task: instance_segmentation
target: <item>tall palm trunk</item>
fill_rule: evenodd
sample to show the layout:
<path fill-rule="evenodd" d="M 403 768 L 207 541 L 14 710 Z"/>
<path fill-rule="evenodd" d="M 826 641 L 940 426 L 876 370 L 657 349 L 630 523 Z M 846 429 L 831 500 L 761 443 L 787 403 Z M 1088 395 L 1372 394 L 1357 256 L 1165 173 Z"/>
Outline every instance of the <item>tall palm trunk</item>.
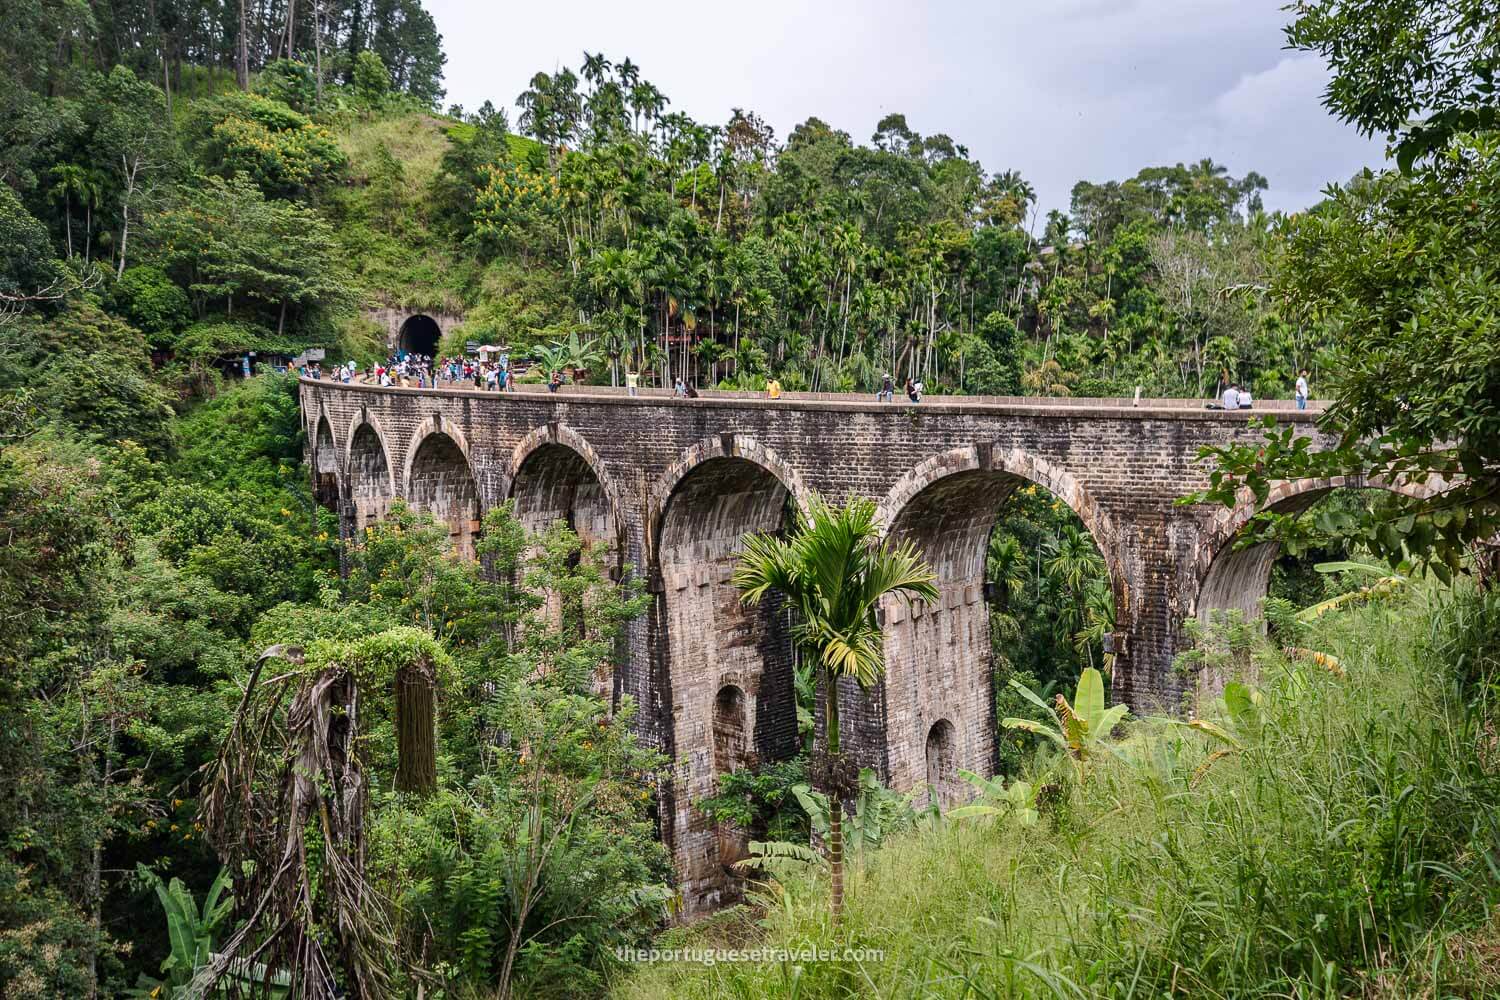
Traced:
<path fill-rule="evenodd" d="M 236 47 L 236 60 L 235 64 L 237 84 L 241 90 L 248 90 L 249 84 L 248 53 L 248 31 L 247 0 L 240 0 L 239 6 L 238 35 Z M 359 11 L 359 5 L 355 4 L 355 10 Z"/>
<path fill-rule="evenodd" d="M 433 664 L 424 659 L 397 669 L 395 677 L 398 759 L 395 788 L 426 797 L 436 789 L 436 743 L 434 694 L 435 680 Z"/>
<path fill-rule="evenodd" d="M 831 879 L 831 910 L 833 923 L 838 924 L 841 919 L 844 897 L 842 817 L 842 788 L 828 789 L 829 799 L 829 856 Z M 825 721 L 828 755 L 835 769 L 840 753 L 840 734 L 838 688 L 838 676 L 832 670 L 826 670 L 825 711 Z"/>

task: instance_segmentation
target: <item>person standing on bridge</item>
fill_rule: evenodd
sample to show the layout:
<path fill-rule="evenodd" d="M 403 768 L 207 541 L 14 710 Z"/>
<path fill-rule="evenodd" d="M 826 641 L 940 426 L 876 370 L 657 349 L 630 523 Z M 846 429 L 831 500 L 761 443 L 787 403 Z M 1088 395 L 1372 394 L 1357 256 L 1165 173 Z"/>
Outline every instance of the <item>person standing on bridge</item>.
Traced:
<path fill-rule="evenodd" d="M 1308 370 L 1304 368 L 1299 373 L 1295 383 L 1294 397 L 1297 409 L 1306 410 L 1309 395 Z"/>
<path fill-rule="evenodd" d="M 639 374 L 635 371 L 627 369 L 625 372 L 625 381 L 628 395 L 633 397 L 637 395 L 637 390 Z"/>

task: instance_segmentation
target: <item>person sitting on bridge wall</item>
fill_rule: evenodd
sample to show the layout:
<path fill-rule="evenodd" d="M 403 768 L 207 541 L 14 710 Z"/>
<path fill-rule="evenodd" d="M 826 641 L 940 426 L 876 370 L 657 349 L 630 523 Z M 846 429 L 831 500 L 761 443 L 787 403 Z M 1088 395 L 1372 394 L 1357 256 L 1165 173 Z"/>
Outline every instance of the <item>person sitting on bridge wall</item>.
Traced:
<path fill-rule="evenodd" d="M 877 402 L 892 402 L 894 390 L 893 379 L 891 373 L 884 373 L 882 380 L 881 385 L 877 393 Z"/>
<path fill-rule="evenodd" d="M 1238 403 L 1239 409 L 1249 409 L 1253 407 L 1253 400 L 1251 390 L 1247 387 L 1240 390 Z"/>
<path fill-rule="evenodd" d="M 766 391 L 769 399 L 779 399 L 781 395 L 781 386 L 778 380 L 774 377 L 767 381 Z"/>

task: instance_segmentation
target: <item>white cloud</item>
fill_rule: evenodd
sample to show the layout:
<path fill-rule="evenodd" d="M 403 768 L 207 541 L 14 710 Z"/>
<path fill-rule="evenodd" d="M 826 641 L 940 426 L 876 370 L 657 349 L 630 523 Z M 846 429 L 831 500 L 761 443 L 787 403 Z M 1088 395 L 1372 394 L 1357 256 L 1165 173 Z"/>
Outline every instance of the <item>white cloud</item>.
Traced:
<path fill-rule="evenodd" d="M 572 0 L 564 4 L 495 4 L 472 0 L 428 0 L 446 41 L 449 99 L 474 109 L 487 98 L 509 108 L 534 72 L 579 64 L 583 49 L 631 59 L 671 98 L 673 107 L 703 121 L 722 122 L 736 105 L 761 113 L 783 140 L 797 123 L 814 114 L 865 142 L 882 115 L 899 110 L 920 133 L 946 132 L 992 170 L 1020 169 L 1038 189 L 1043 209 L 1066 208 L 1074 182 L 1128 178 L 1144 166 L 1213 157 L 1237 175 L 1254 168 L 1271 179 L 1270 206 L 1296 209 L 1316 200 L 1320 187 L 1380 158 L 1380 148 L 1329 117 L 1318 102 L 1325 77 L 1317 59 L 1284 51 L 1279 3 L 1241 0 L 933 0 L 920 4 L 890 0 L 758 0 L 749 6 L 668 0 L 622 4 L 615 0 Z"/>

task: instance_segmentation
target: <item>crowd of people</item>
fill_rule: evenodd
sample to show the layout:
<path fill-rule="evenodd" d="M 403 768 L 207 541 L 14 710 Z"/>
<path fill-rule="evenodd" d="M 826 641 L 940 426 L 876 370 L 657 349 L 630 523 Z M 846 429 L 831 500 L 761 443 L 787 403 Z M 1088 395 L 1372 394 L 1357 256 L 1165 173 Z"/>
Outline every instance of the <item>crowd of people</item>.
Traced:
<path fill-rule="evenodd" d="M 475 389 L 493 391 L 514 390 L 516 378 L 520 373 L 503 354 L 493 361 L 462 357 L 435 358 L 419 353 L 392 354 L 386 360 L 363 367 L 353 362 L 336 365 L 330 377 L 336 381 L 346 383 L 353 382 L 407 388 L 436 388 L 441 383 L 451 387 L 472 385 Z M 303 377 L 321 379 L 325 378 L 320 362 L 308 362 L 298 368 Z M 562 384 L 561 374 L 553 371 L 548 382 L 548 388 L 554 391 Z"/>
<path fill-rule="evenodd" d="M 332 380 L 345 383 L 356 382 L 408 388 L 436 388 L 440 380 L 452 388 L 472 384 L 474 389 L 485 391 L 514 391 L 520 370 L 512 367 L 508 354 L 501 354 L 494 361 L 463 357 L 447 357 L 439 359 L 416 353 L 391 355 L 385 362 L 371 364 L 363 370 L 353 362 L 336 365 L 331 376 Z M 1218 410 L 1239 410 L 1254 408 L 1252 390 L 1229 379 L 1227 371 L 1220 376 L 1220 387 L 1206 408 Z M 1295 379 L 1294 398 L 1297 409 L 1306 410 L 1309 394 L 1309 371 L 1302 368 Z M 894 402 L 895 378 L 888 372 L 883 375 L 875 397 L 877 402 Z M 921 403 L 925 389 L 922 381 L 908 377 L 902 389 L 911 403 Z M 679 376 L 674 381 L 674 396 L 680 398 L 699 398 L 699 391 Z M 321 380 L 324 376 L 320 362 L 307 362 L 298 369 L 303 377 Z M 636 396 L 640 373 L 628 369 L 625 373 L 625 386 L 629 395 Z M 545 382 L 549 392 L 556 392 L 564 383 L 563 374 L 553 369 Z M 768 399 L 780 399 L 782 390 L 779 382 L 773 377 L 767 381 L 766 394 Z"/>

